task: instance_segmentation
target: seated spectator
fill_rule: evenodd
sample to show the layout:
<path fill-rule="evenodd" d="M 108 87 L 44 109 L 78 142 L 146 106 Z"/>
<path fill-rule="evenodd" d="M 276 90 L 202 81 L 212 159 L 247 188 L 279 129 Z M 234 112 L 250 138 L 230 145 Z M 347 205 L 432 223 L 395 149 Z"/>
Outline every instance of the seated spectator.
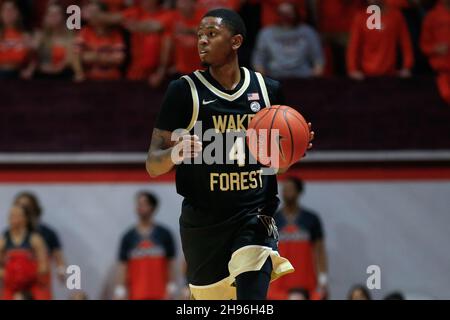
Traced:
<path fill-rule="evenodd" d="M 55 265 L 59 281 L 63 284 L 65 284 L 65 277 L 66 265 L 61 243 L 57 232 L 41 221 L 42 215 L 42 209 L 38 199 L 33 193 L 27 192 L 21 192 L 14 198 L 14 204 L 23 207 L 28 213 L 32 228 L 36 232 L 43 238 L 47 248 L 49 269 L 47 274 L 41 278 L 41 285 L 39 288 L 40 292 L 40 296 L 45 297 L 45 299 L 52 299 L 51 268 L 51 263 Z"/>
<path fill-rule="evenodd" d="M 243 1 L 244 0 L 198 0 L 196 1 L 197 3 L 198 9 L 202 10 L 206 13 L 207 11 L 219 8 L 226 8 L 231 9 L 235 11 L 239 10 Z"/>
<path fill-rule="evenodd" d="M 31 42 L 31 38 L 24 30 L 21 16 L 17 6 L 14 1 L 6 0 L 1 3 L 0 12 L 0 79 L 10 79 L 17 78 L 28 75 L 30 71 L 26 69 L 30 68 L 29 62 Z"/>
<path fill-rule="evenodd" d="M 153 194 L 145 192 L 141 192 L 137 195 L 136 202 L 136 209 L 138 217 L 138 223 L 127 231 L 124 235 L 121 240 L 119 252 L 119 264 L 116 287 L 114 291 L 114 299 L 149 300 L 161 300 L 175 297 L 177 292 L 176 284 L 175 265 L 175 247 L 173 237 L 169 230 L 155 223 L 154 218 L 154 214 L 158 205 L 158 200 Z"/>
<path fill-rule="evenodd" d="M 429 12 L 424 21 L 422 29 L 421 42 L 420 40 L 421 49 L 428 58 L 431 66 L 437 74 L 437 82 L 440 93 L 444 100 L 450 105 L 450 19 L 450 0 L 441 0 L 436 5 L 433 10 Z"/>
<path fill-rule="evenodd" d="M 318 76 L 322 75 L 324 64 L 324 59 L 320 39 L 315 30 L 305 24 L 300 23 L 300 18 L 297 13 L 295 5 L 286 2 L 281 4 L 278 9 L 279 17 L 279 21 L 277 25 L 265 28 L 259 34 L 253 56 L 253 65 L 256 71 L 260 72 L 274 78 L 296 78 Z"/>
<path fill-rule="evenodd" d="M 65 13 L 62 7 L 56 4 L 52 4 L 47 9 L 43 22 L 42 31 L 36 32 L 33 40 L 36 53 L 36 57 L 34 62 L 35 76 L 38 78 L 48 78 L 67 79 L 73 77 L 73 59 L 74 37 L 72 32 L 67 29 L 65 22 Z"/>
<path fill-rule="evenodd" d="M 293 288 L 289 290 L 288 295 L 288 300 L 310 300 L 309 293 L 306 289 L 302 288 Z"/>
<path fill-rule="evenodd" d="M 188 74 L 196 70 L 201 69 L 201 65 L 197 45 L 198 40 L 197 35 L 197 29 L 205 12 L 202 10 L 196 8 L 196 0 L 177 0 L 177 10 L 173 12 L 171 29 L 170 30 L 170 51 L 165 51 L 167 56 L 163 58 L 162 67 L 170 60 L 170 56 L 174 56 L 174 65 L 171 71 L 170 69 L 168 73 L 172 75 L 174 74 L 179 75 Z"/>
<path fill-rule="evenodd" d="M 11 300 L 18 296 L 21 292 L 30 292 L 35 300 L 47 299 L 40 296 L 41 278 L 48 272 L 47 251 L 44 241 L 41 236 L 33 231 L 25 208 L 18 206 L 14 206 L 10 209 L 9 220 L 9 228 L 4 234 L 0 236 L 0 280 L 3 280 L 3 299 L 7 300 Z"/>
<path fill-rule="evenodd" d="M 350 289 L 348 296 L 348 300 L 372 300 L 371 296 L 367 288 L 361 285 L 356 285 Z"/>
<path fill-rule="evenodd" d="M 307 290 L 311 300 L 317 300 L 326 298 L 328 290 L 327 281 L 327 262 L 322 225 L 319 216 L 311 211 L 306 209 L 300 205 L 298 201 L 303 192 L 303 182 L 295 177 L 289 177 L 283 182 L 282 196 L 284 205 L 274 216 L 279 232 L 279 254 L 290 261 L 295 269 L 295 271 L 271 283 L 268 297 L 271 299 L 287 299 L 290 289 L 299 288 L 303 288 Z"/>
<path fill-rule="evenodd" d="M 409 77 L 414 63 L 413 51 L 409 32 L 402 14 L 397 10 L 389 7 L 384 4 L 385 0 L 368 0 L 369 4 L 374 4 L 380 6 L 381 10 L 381 30 L 367 28 L 367 13 L 362 12 L 356 16 L 352 24 L 350 41 L 347 53 L 347 67 L 349 76 L 356 80 L 362 80 L 368 76 L 388 76 L 397 75 L 401 77 Z M 403 66 L 400 71 L 396 71 L 397 59 L 397 49 L 400 48 L 402 53 Z"/>
<path fill-rule="evenodd" d="M 90 19 L 95 15 L 107 10 L 106 6 L 100 3 L 95 2 L 91 2 L 83 9 L 88 12 L 87 19 L 88 25 L 82 28 L 77 39 L 77 54 L 78 62 L 76 70 L 77 76 L 77 80 L 82 80 L 85 78 L 89 80 L 117 80 L 121 78 L 121 74 L 120 67 L 124 61 L 125 57 L 124 51 L 125 47 L 124 41 L 121 33 L 117 30 L 96 19 Z"/>

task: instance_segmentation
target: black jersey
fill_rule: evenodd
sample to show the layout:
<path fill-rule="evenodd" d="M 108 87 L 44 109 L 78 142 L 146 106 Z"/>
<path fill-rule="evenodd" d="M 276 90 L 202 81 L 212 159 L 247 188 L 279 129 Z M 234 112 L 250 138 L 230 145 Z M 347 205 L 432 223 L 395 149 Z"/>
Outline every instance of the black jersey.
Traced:
<path fill-rule="evenodd" d="M 185 198 L 183 205 L 193 207 L 198 214 L 183 212 L 181 222 L 186 227 L 198 227 L 219 224 L 234 217 L 256 212 L 272 216 L 278 205 L 276 175 L 263 175 L 261 165 L 255 162 L 249 153 L 245 137 L 245 132 L 251 120 L 260 109 L 283 102 L 279 83 L 245 68 L 241 68 L 241 81 L 234 90 L 226 90 L 206 71 L 197 71 L 172 82 L 169 87 L 156 125 L 158 129 L 172 131 L 183 127 L 191 133 L 199 135 L 203 144 L 203 158 L 194 160 L 192 164 L 181 164 L 177 166 L 176 177 L 177 192 Z M 219 149 L 208 148 L 217 136 L 211 137 L 209 128 L 223 141 L 223 147 Z M 214 156 L 213 162 L 206 158 L 209 154 Z"/>

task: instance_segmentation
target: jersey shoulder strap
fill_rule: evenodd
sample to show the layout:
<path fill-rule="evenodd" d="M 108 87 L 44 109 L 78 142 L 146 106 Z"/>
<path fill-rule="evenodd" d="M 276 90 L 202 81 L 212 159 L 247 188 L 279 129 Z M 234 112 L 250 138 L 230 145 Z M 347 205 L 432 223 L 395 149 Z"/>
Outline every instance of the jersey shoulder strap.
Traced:
<path fill-rule="evenodd" d="M 265 107 L 269 107 L 271 106 L 271 102 L 269 96 L 266 84 L 262 75 L 258 72 L 254 72 L 254 74 L 255 74 L 261 91 L 265 105 L 267 106 Z"/>
<path fill-rule="evenodd" d="M 195 83 L 193 79 L 192 78 L 192 73 L 191 75 L 187 75 L 180 77 L 186 80 L 190 88 L 192 99 L 192 109 L 193 107 L 192 113 L 192 117 L 190 122 L 187 128 L 186 129 L 187 131 L 191 131 L 195 124 L 198 118 L 199 111 L 200 105 L 200 100 L 198 91 Z"/>

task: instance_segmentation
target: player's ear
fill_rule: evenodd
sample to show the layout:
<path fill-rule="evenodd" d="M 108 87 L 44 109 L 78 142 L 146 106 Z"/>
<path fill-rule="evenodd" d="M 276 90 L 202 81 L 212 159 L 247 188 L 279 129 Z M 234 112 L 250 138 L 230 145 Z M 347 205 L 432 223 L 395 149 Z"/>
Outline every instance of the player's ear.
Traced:
<path fill-rule="evenodd" d="M 232 46 L 233 50 L 237 50 L 242 46 L 243 40 L 243 36 L 239 34 L 232 36 Z"/>

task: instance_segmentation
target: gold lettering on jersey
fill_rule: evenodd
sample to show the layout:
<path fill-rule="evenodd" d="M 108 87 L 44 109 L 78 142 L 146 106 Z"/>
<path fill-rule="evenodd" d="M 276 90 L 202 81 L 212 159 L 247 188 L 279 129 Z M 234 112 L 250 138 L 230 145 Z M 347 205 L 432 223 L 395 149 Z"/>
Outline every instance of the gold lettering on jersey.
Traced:
<path fill-rule="evenodd" d="M 262 188 L 262 170 L 255 170 L 257 171 L 243 172 L 219 173 L 210 173 L 210 190 L 213 191 L 219 190 L 224 191 L 242 191 L 252 189 Z"/>
<path fill-rule="evenodd" d="M 213 120 L 216 133 L 220 133 L 218 132 L 224 133 L 226 129 L 226 122 L 227 116 L 213 116 Z"/>
<path fill-rule="evenodd" d="M 216 133 L 235 132 L 245 131 L 248 127 L 255 114 L 240 114 L 236 115 L 224 115 L 212 116 L 213 120 L 214 126 Z"/>

